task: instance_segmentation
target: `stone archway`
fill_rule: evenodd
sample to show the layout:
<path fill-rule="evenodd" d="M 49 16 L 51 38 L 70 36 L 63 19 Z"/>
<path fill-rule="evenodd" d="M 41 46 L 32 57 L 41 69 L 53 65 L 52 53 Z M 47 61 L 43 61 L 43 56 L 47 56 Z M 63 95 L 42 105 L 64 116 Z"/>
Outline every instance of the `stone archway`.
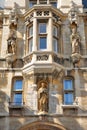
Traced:
<path fill-rule="evenodd" d="M 62 126 L 63 125 L 52 123 L 54 122 L 45 122 L 37 121 L 39 122 L 34 122 L 30 124 L 25 125 L 23 126 L 19 129 L 17 130 L 68 130 Z"/>

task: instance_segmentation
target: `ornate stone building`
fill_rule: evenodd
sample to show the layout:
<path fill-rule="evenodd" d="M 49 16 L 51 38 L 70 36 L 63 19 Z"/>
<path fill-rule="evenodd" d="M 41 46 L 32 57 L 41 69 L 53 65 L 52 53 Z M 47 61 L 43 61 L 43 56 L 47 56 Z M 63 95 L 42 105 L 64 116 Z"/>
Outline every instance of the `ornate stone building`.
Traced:
<path fill-rule="evenodd" d="M 0 7 L 0 130 L 87 130 L 87 8 L 87 4 L 86 0 L 29 0 L 4 0 L 4 7 Z"/>

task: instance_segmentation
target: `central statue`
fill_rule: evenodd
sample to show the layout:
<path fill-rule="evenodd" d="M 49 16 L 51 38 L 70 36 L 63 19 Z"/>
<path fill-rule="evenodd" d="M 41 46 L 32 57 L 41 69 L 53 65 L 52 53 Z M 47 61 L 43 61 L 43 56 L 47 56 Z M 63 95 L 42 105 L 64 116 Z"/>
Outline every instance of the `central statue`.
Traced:
<path fill-rule="evenodd" d="M 46 84 L 47 83 L 42 82 L 40 87 L 38 91 L 38 102 L 39 108 L 39 112 L 48 112 L 48 90 Z"/>

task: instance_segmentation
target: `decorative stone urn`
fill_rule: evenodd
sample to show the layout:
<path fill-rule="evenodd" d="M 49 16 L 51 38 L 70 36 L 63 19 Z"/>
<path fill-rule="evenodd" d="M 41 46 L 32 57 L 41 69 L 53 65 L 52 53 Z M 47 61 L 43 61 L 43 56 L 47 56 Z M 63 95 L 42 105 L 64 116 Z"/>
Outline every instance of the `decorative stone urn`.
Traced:
<path fill-rule="evenodd" d="M 6 61 L 8 65 L 9 68 L 12 67 L 12 63 L 16 60 L 16 55 L 12 53 L 8 53 L 6 56 Z"/>

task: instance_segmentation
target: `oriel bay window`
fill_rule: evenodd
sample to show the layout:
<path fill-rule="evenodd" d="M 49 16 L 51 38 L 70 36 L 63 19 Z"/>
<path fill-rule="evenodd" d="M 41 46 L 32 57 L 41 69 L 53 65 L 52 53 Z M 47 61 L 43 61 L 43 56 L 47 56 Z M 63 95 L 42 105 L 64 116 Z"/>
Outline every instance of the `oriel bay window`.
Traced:
<path fill-rule="evenodd" d="M 39 50 L 43 50 L 47 49 L 47 24 L 45 23 L 39 23 Z"/>
<path fill-rule="evenodd" d="M 63 80 L 63 84 L 64 94 L 64 104 L 67 105 L 72 105 L 74 101 L 74 93 L 73 80 L 72 78 L 67 78 Z"/>
<path fill-rule="evenodd" d="M 57 53 L 58 53 L 58 47 L 59 35 L 58 37 L 59 32 L 59 28 L 57 26 L 53 26 L 53 51 Z"/>
<path fill-rule="evenodd" d="M 28 50 L 30 54 L 32 52 L 33 40 L 33 26 L 30 26 L 28 29 Z"/>
<path fill-rule="evenodd" d="M 12 92 L 12 100 L 11 105 L 20 106 L 24 105 L 23 104 L 23 79 L 18 77 L 17 77 L 13 79 L 13 83 Z"/>

